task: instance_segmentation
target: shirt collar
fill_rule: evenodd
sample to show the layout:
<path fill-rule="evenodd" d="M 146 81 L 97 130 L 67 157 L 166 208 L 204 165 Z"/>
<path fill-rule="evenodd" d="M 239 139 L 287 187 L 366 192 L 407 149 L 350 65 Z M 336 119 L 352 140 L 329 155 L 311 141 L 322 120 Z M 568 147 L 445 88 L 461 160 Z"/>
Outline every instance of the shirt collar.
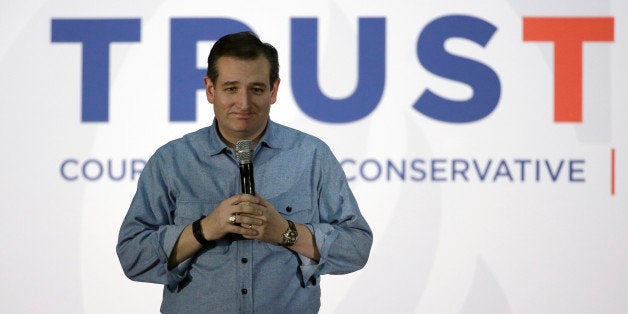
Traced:
<path fill-rule="evenodd" d="M 283 139 L 280 135 L 278 125 L 269 119 L 267 128 L 264 134 L 260 139 L 259 146 L 263 146 L 271 148 L 282 148 L 284 143 Z"/>
<path fill-rule="evenodd" d="M 224 151 L 229 149 L 228 145 L 224 143 L 218 133 L 217 122 L 215 117 L 212 124 L 208 129 L 208 135 L 209 139 L 208 143 L 209 149 L 209 154 L 212 156 L 220 154 Z"/>
<path fill-rule="evenodd" d="M 258 147 L 256 150 L 261 146 L 264 146 L 270 148 L 280 148 L 284 146 L 284 141 L 279 133 L 278 125 L 269 119 L 267 128 L 264 134 L 260 139 Z M 226 150 L 230 149 L 226 143 L 222 139 L 218 133 L 217 122 L 215 117 L 212 124 L 208 129 L 209 142 L 208 144 L 209 148 L 209 152 L 211 156 L 217 155 L 221 153 Z"/>

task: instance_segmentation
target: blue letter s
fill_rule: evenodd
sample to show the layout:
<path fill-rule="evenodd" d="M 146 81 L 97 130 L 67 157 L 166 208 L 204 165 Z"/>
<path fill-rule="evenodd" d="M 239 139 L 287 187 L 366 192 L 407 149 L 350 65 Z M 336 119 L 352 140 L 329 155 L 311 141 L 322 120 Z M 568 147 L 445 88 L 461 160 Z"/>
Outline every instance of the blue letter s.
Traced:
<path fill-rule="evenodd" d="M 481 63 L 451 54 L 446 51 L 444 46 L 447 39 L 454 37 L 460 37 L 474 41 L 484 47 L 496 31 L 496 27 L 491 24 L 480 19 L 468 16 L 447 16 L 432 21 L 422 32 L 417 43 L 417 51 L 420 62 L 431 73 L 450 79 L 466 83 L 473 89 L 473 96 L 467 101 L 456 101 L 443 98 L 427 90 L 423 93 L 413 106 L 416 110 L 430 117 L 441 121 L 457 123 L 472 122 L 488 116 L 496 107 L 500 98 L 501 88 L 499 78 L 491 68 Z"/>

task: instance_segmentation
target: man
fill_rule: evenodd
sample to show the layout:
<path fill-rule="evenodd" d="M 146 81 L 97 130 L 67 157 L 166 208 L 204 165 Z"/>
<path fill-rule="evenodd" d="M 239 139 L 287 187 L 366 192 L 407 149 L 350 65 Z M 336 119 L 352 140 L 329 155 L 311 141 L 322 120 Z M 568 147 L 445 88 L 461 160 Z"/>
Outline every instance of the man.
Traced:
<path fill-rule="evenodd" d="M 245 32 L 225 36 L 215 43 L 209 55 L 207 75 L 204 79 L 207 99 L 214 107 L 215 119 L 211 126 L 186 135 L 159 148 L 147 163 L 140 177 L 137 190 L 120 230 L 117 251 L 124 273 L 133 280 L 165 284 L 161 312 L 169 313 L 316 313 L 320 307 L 319 276 L 325 274 L 342 274 L 361 269 L 367 261 L 372 243 L 372 232 L 360 212 L 341 167 L 328 147 L 317 138 L 273 122 L 269 118 L 270 106 L 275 103 L 280 82 L 277 52 L 271 45 L 262 42 L 252 33 Z M 243 139 L 253 141 L 255 147 L 253 160 L 257 195 L 239 194 L 239 169 L 234 150 L 236 142 Z"/>

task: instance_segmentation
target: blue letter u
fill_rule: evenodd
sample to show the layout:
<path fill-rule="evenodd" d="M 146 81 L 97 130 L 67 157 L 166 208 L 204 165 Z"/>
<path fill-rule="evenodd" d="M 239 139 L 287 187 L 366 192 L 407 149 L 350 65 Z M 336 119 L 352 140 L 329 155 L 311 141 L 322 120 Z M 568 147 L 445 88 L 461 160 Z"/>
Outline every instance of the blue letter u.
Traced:
<path fill-rule="evenodd" d="M 291 37 L 291 78 L 293 93 L 298 105 L 305 114 L 319 121 L 334 123 L 344 123 L 356 121 L 369 115 L 377 106 L 383 94 L 385 79 L 385 18 L 359 18 L 358 81 L 356 89 L 350 96 L 342 99 L 333 99 L 326 96 L 321 92 L 318 82 L 318 44 L 317 18 L 296 18 L 291 21 L 292 32 Z"/>

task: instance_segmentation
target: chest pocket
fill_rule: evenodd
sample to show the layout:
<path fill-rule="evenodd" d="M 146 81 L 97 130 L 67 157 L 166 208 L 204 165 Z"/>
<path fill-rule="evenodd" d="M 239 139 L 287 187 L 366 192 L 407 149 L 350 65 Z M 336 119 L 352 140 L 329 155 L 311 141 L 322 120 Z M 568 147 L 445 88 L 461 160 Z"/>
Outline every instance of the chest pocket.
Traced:
<path fill-rule="evenodd" d="M 209 214 L 218 205 L 211 202 L 201 201 L 177 201 L 176 207 L 174 221 L 176 225 L 186 225 L 190 224 L 198 219 L 203 215 Z"/>
<path fill-rule="evenodd" d="M 283 217 L 296 223 L 306 224 L 307 223 L 314 223 L 318 222 L 318 215 L 316 210 L 313 205 L 314 204 L 309 194 L 301 192 L 291 192 L 283 193 L 270 199 L 269 200 Z"/>

